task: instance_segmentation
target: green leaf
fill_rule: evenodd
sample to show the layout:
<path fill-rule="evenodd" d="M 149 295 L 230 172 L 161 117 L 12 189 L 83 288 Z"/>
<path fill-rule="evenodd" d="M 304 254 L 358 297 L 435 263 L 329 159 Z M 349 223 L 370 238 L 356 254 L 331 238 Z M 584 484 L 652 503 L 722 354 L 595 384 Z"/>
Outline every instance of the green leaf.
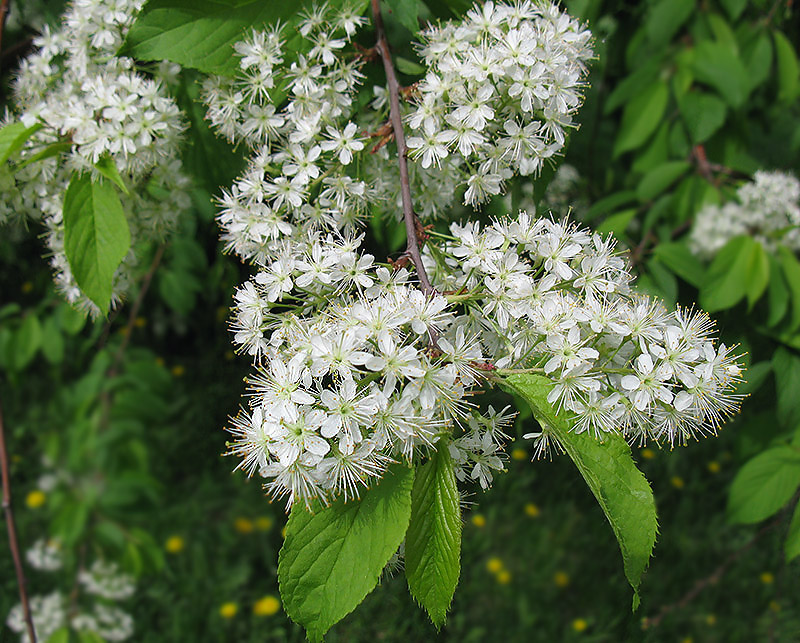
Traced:
<path fill-rule="evenodd" d="M 607 217 L 595 230 L 602 234 L 612 233 L 613 235 L 618 237 L 622 235 L 625 231 L 638 212 L 638 208 L 631 208 L 613 214 Z"/>
<path fill-rule="evenodd" d="M 800 555 L 800 502 L 797 504 L 789 528 L 784 549 L 786 562 L 789 562 Z"/>
<path fill-rule="evenodd" d="M 124 181 L 120 175 L 115 163 L 110 155 L 105 155 L 95 164 L 95 168 L 104 176 L 117 185 L 124 194 L 129 195 L 130 193 Z"/>
<path fill-rule="evenodd" d="M 629 102 L 624 109 L 620 129 L 614 144 L 613 156 L 616 157 L 625 152 L 635 149 L 644 144 L 657 128 L 661 121 L 668 101 L 669 91 L 666 83 L 660 80 L 653 83 Z"/>
<path fill-rule="evenodd" d="M 634 610 L 638 603 L 638 587 L 651 555 L 657 535 L 657 522 L 655 504 L 651 488 L 644 476 L 635 466 L 629 446 L 620 433 L 608 433 L 601 443 L 587 433 L 572 432 L 572 421 L 562 414 L 557 413 L 546 397 L 555 384 L 547 378 L 531 374 L 509 376 L 504 381 L 526 400 L 542 429 L 556 440 L 571 458 L 601 506 L 614 531 L 621 549 L 626 576 L 634 590 Z"/>
<path fill-rule="evenodd" d="M 782 270 L 782 273 L 788 287 L 790 295 L 791 311 L 787 332 L 792 333 L 800 327 L 800 263 L 795 256 L 793 252 L 783 245 L 778 245 L 778 262 Z"/>
<path fill-rule="evenodd" d="M 420 76 L 425 74 L 426 68 L 418 63 L 399 56 L 395 56 L 394 59 L 395 64 L 398 71 L 404 74 L 412 76 Z"/>
<path fill-rule="evenodd" d="M 741 59 L 725 45 L 717 42 L 706 40 L 697 44 L 693 68 L 696 78 L 700 81 L 716 89 L 731 106 L 737 108 L 743 105 L 750 92 L 750 80 Z"/>
<path fill-rule="evenodd" d="M 772 254 L 768 254 L 768 259 L 770 263 L 770 272 L 771 276 L 768 287 L 768 309 L 769 313 L 765 322 L 768 327 L 776 326 L 783 318 L 789 308 L 790 298 L 790 292 L 779 263 Z"/>
<path fill-rule="evenodd" d="M 414 35 L 419 31 L 419 11 L 422 4 L 420 0 L 386 0 L 386 4 L 390 13 L 394 14 L 394 17 Z"/>
<path fill-rule="evenodd" d="M 636 201 L 636 193 L 630 189 L 612 194 L 597 201 L 588 211 L 584 217 L 587 221 L 614 211 L 620 206 Z"/>
<path fill-rule="evenodd" d="M 659 243 L 654 249 L 653 254 L 659 261 L 688 283 L 698 288 L 702 287 L 705 277 L 705 269 L 698 259 L 694 256 L 684 242 Z"/>
<path fill-rule="evenodd" d="M 652 200 L 663 192 L 674 183 L 690 169 L 690 164 L 685 161 L 669 161 L 658 166 L 648 172 L 639 183 L 636 190 L 638 198 L 643 202 L 647 202 Z"/>
<path fill-rule="evenodd" d="M 730 240 L 718 253 L 710 266 L 705 284 L 700 294 L 700 304 L 707 312 L 715 312 L 733 307 L 746 296 L 751 303 L 762 293 L 767 283 L 763 276 L 765 272 L 768 280 L 769 264 L 761 244 L 746 236 L 741 236 Z"/>
<path fill-rule="evenodd" d="M 149 0 L 132 26 L 120 53 L 141 60 L 168 60 L 203 72 L 233 76 L 239 68 L 239 59 L 234 53 L 233 45 L 251 29 L 280 23 L 285 25 L 287 65 L 291 57 L 301 53 L 308 42 L 300 37 L 295 28 L 300 19 L 300 10 L 313 4 L 310 0 L 287 2 L 266 2 L 259 0 Z M 333 0 L 326 3 L 333 9 L 342 5 L 345 0 Z"/>
<path fill-rule="evenodd" d="M 102 178 L 93 182 L 89 174 L 76 174 L 72 178 L 65 194 L 63 212 L 65 235 L 65 252 L 73 274 L 79 286 L 86 296 L 94 302 L 103 313 L 108 311 L 111 299 L 114 273 L 130 248 L 131 238 L 127 220 L 118 196 L 111 184 Z"/>
<path fill-rule="evenodd" d="M 440 441 L 438 450 L 429 462 L 417 469 L 412 494 L 411 517 L 406 537 L 405 554 L 405 572 L 411 594 L 425 608 L 434 624 L 440 628 L 444 623 L 460 575 L 461 521 L 459 498 L 453 465 L 447 443 Z"/>
<path fill-rule="evenodd" d="M 741 14 L 747 4 L 748 0 L 720 0 L 720 3 L 728 14 L 732 20 L 736 20 Z"/>
<path fill-rule="evenodd" d="M 653 57 L 646 60 L 640 67 L 618 83 L 611 92 L 605 102 L 603 108 L 603 113 L 607 115 L 624 105 L 652 84 L 652 79 L 659 76 L 662 62 L 659 58 Z"/>
<path fill-rule="evenodd" d="M 713 95 L 701 92 L 691 92 L 686 94 L 679 103 L 681 115 L 691 138 L 693 144 L 697 145 L 706 141 L 724 124 L 727 114 L 727 106 L 722 100 Z"/>
<path fill-rule="evenodd" d="M 790 103 L 794 101 L 800 91 L 800 67 L 794 47 L 785 35 L 781 32 L 777 30 L 773 32 L 777 62 L 778 88 L 778 100 L 782 102 Z"/>
<path fill-rule="evenodd" d="M 15 152 L 19 150 L 32 135 L 43 127 L 40 123 L 28 128 L 21 122 L 13 122 L 6 125 L 0 129 L 0 164 L 4 164 Z"/>
<path fill-rule="evenodd" d="M 13 350 L 13 365 L 16 370 L 21 371 L 29 364 L 36 354 L 40 347 L 42 342 L 42 330 L 41 325 L 36 315 L 32 314 L 28 314 L 23 320 L 14 337 Z"/>
<path fill-rule="evenodd" d="M 386 563 L 397 550 L 405 535 L 411 514 L 411 493 L 415 471 L 401 465 L 390 468 L 379 482 L 363 493 L 360 500 L 347 502 L 341 497 L 325 508 L 314 502 L 314 514 L 299 503 L 292 508 L 286 531 L 286 538 L 279 556 L 278 579 L 286 613 L 296 622 L 304 627 L 312 641 L 320 641 L 327 630 L 354 609 L 375 586 Z"/>
<path fill-rule="evenodd" d="M 776 513 L 794 494 L 800 484 L 800 449 L 788 446 L 780 446 L 766 450 L 747 462 L 737 474 L 732 483 L 728 503 L 728 515 L 731 522 L 748 524 L 757 523 Z"/>
<path fill-rule="evenodd" d="M 750 82 L 751 90 L 759 86 L 769 78 L 771 70 L 773 53 L 772 46 L 772 41 L 765 29 L 751 42 L 744 48 L 742 56 L 745 64 Z"/>
<path fill-rule="evenodd" d="M 645 24 L 645 28 L 650 41 L 657 46 L 662 46 L 667 44 L 691 15 L 695 7 L 695 0 L 661 0 L 653 6 L 648 15 Z"/>
<path fill-rule="evenodd" d="M 785 427 L 793 427 L 800 424 L 800 398 L 797 393 L 800 389 L 800 358 L 792 352 L 780 347 L 774 354 L 772 360 L 776 383 L 777 413 L 779 422 Z"/>
<path fill-rule="evenodd" d="M 63 361 L 65 349 L 64 340 L 61 329 L 55 316 L 54 315 L 47 318 L 43 326 L 42 341 L 41 343 L 43 356 L 52 364 L 59 364 Z"/>
<path fill-rule="evenodd" d="M 67 142 L 56 142 L 45 147 L 45 148 L 16 165 L 16 169 L 20 170 L 40 160 L 57 156 L 63 152 L 67 152 L 73 147 L 73 143 Z"/>

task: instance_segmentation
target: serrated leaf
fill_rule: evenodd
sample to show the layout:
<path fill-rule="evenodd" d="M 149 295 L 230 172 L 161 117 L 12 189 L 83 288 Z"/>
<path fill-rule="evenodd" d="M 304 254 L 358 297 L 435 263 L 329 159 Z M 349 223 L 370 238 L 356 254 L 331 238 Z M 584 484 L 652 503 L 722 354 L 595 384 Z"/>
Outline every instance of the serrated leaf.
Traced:
<path fill-rule="evenodd" d="M 40 123 L 28 128 L 22 122 L 11 122 L 0 129 L 0 164 L 5 163 L 15 152 L 19 150 L 30 137 L 43 127 Z"/>
<path fill-rule="evenodd" d="M 644 144 L 657 128 L 661 121 L 668 101 L 669 93 L 667 85 L 663 81 L 657 80 L 626 104 L 623 114 L 620 129 L 614 144 L 613 154 L 614 158 L 625 152 L 635 149 Z"/>
<path fill-rule="evenodd" d="M 650 201 L 662 193 L 682 176 L 690 169 L 690 164 L 684 161 L 669 161 L 658 166 L 648 172 L 641 180 L 636 189 L 637 195 L 640 200 L 644 202 Z"/>
<path fill-rule="evenodd" d="M 679 103 L 680 112 L 693 144 L 697 145 L 706 141 L 724 124 L 727 114 L 727 106 L 722 100 L 713 95 L 701 92 L 690 92 L 685 95 Z"/>
<path fill-rule="evenodd" d="M 800 555 L 800 502 L 797 503 L 789 528 L 784 548 L 786 562 L 789 562 Z"/>
<path fill-rule="evenodd" d="M 655 503 L 650 485 L 634 463 L 629 446 L 620 433 L 608 433 L 601 443 L 587 433 L 576 433 L 571 430 L 573 421 L 562 413 L 558 413 L 546 398 L 555 383 L 544 377 L 532 374 L 516 374 L 505 378 L 505 382 L 528 402 L 535 417 L 545 431 L 557 441 L 573 461 L 602 508 L 618 540 L 622 554 L 626 576 L 634 591 L 634 609 L 638 603 L 638 588 L 652 552 L 657 534 L 657 521 Z"/>
<path fill-rule="evenodd" d="M 89 175 L 75 173 L 65 193 L 63 212 L 65 235 L 64 247 L 69 264 L 78 285 L 87 297 L 93 301 L 104 314 L 108 311 L 111 299 L 114 273 L 129 250 L 131 241 L 128 223 L 118 196 L 111 184 L 102 178 L 94 182 Z"/>
<path fill-rule="evenodd" d="M 800 449 L 788 446 L 780 446 L 766 450 L 747 462 L 737 474 L 732 483 L 728 503 L 728 515 L 731 522 L 748 524 L 757 523 L 776 513 L 794 494 L 800 484 Z"/>
<path fill-rule="evenodd" d="M 417 469 L 412 494 L 411 518 L 406 536 L 405 555 L 405 572 L 411 594 L 425 608 L 436 627 L 443 626 L 460 574 L 461 520 L 459 497 L 453 465 L 447 444 L 440 442 L 439 449 L 429 462 Z"/>
<path fill-rule="evenodd" d="M 95 168 L 104 176 L 117 185 L 124 194 L 129 195 L 129 191 L 124 181 L 120 175 L 115 163 L 110 155 L 105 155 L 95 164 Z"/>
<path fill-rule="evenodd" d="M 800 358 L 795 353 L 780 347 L 774 354 L 772 360 L 776 383 L 777 413 L 779 422 L 786 428 L 797 426 L 800 422 L 800 399 L 797 394 L 800 389 Z"/>
<path fill-rule="evenodd" d="M 327 630 L 354 609 L 375 586 L 386 563 L 397 550 L 405 535 L 411 514 L 411 493 L 415 471 L 401 465 L 390 468 L 379 482 L 363 493 L 360 500 L 347 502 L 341 497 L 326 508 L 315 502 L 312 514 L 299 502 L 293 508 L 286 528 L 286 538 L 279 555 L 278 579 L 285 611 L 293 620 L 304 627 L 312 641 L 320 641 Z"/>
<path fill-rule="evenodd" d="M 308 42 L 300 37 L 296 29 L 302 9 L 313 5 L 312 0 L 303 0 L 295 2 L 265 2 L 254 0 L 149 0 L 132 26 L 120 53 L 142 60 L 167 60 L 204 72 L 232 76 L 239 70 L 239 59 L 234 53 L 233 44 L 244 37 L 250 29 L 283 24 L 288 26 L 284 33 L 287 40 L 284 50 L 289 58 L 301 52 Z M 326 3 L 334 9 L 346 0 L 334 0 Z"/>
<path fill-rule="evenodd" d="M 790 103 L 794 101 L 800 91 L 800 66 L 794 46 L 782 32 L 775 30 L 773 34 L 777 63 L 778 87 L 778 100 L 783 102 Z"/>

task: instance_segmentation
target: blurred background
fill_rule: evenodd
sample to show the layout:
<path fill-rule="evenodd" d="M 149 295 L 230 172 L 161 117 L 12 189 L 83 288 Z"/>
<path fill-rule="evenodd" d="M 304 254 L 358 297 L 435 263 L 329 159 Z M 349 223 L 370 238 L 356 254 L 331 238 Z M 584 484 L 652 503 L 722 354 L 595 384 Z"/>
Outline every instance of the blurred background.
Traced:
<path fill-rule="evenodd" d="M 792 181 L 800 169 L 800 15 L 791 0 L 577 0 L 563 4 L 589 25 L 597 39 L 586 100 L 565 155 L 535 181 L 521 181 L 487 208 L 487 215 L 526 207 L 572 217 L 601 232 L 614 232 L 630 253 L 642 288 L 670 304 L 699 302 L 716 318 L 722 342 L 740 345 L 749 365 L 743 410 L 714 437 L 671 450 L 635 445 L 634 456 L 654 488 L 661 528 L 653 559 L 640 589 L 643 603 L 634 613 L 613 531 L 567 458 L 531 462 L 531 446 L 519 437 L 509 446 L 508 474 L 496 476 L 492 490 L 466 497 L 461 578 L 446 627 L 438 633 L 408 594 L 402 573 L 388 573 L 360 607 L 330 632 L 328 641 L 800 641 L 800 509 L 796 515 L 800 469 L 800 383 L 800 246 L 794 239 L 800 216 Z M 46 614 L 91 609 L 110 618 L 105 639 L 58 630 L 52 641 L 303 641 L 305 634 L 282 613 L 276 575 L 285 516 L 282 506 L 270 504 L 257 481 L 231 471 L 236 463 L 224 457 L 226 418 L 235 412 L 249 360 L 232 353 L 226 324 L 231 295 L 248 270 L 220 251 L 211 198 L 242 168 L 242 153 L 214 138 L 203 124 L 194 73 L 184 70 L 177 98 L 192 122 L 183 159 L 194 180 L 194 211 L 163 251 L 155 246 L 140 248 L 139 289 L 108 320 L 91 323 L 68 307 L 55 292 L 36 223 L 0 227 L 0 397 L 11 468 L 13 500 L 31 593 Z M 0 52 L 0 110 L 10 105 L 12 72 L 44 25 L 56 22 L 64 5 L 56 0 L 12 1 Z M 0 535 L 0 619 L 13 625 L 18 593 L 5 529 Z M 775 207 L 746 201 L 758 171 L 782 172 Z M 369 235 L 375 254 L 397 251 L 404 239 L 391 222 L 375 221 Z M 390 38 L 399 55 L 414 61 L 411 32 L 388 16 Z M 465 9 L 465 2 L 418 2 L 422 19 L 445 18 Z M 516 435 L 534 430 L 531 418 L 519 417 Z M 3 624 L 0 641 L 18 641 L 21 635 Z"/>

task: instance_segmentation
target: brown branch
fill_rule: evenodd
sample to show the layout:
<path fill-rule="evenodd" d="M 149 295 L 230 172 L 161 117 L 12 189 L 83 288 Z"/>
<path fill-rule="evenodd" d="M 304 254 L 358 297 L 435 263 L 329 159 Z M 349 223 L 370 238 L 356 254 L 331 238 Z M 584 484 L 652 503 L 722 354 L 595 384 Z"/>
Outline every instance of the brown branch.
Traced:
<path fill-rule="evenodd" d="M 394 66 L 386 37 L 378 0 L 371 0 L 373 19 L 377 37 L 376 50 L 380 53 L 385 71 L 389 93 L 390 117 L 398 152 L 398 159 L 400 174 L 402 205 L 407 237 L 407 248 L 405 253 L 410 257 L 416 269 L 422 292 L 428 295 L 435 294 L 435 290 L 431 284 L 421 258 L 417 227 L 418 223 L 413 208 L 407 162 L 407 148 L 404 133 L 400 108 L 400 86 L 396 76 Z"/>
<path fill-rule="evenodd" d="M 694 586 L 677 602 L 663 606 L 659 611 L 657 615 L 644 621 L 648 629 L 656 627 L 660 624 L 664 617 L 675 610 L 683 608 L 690 604 L 704 589 L 719 582 L 732 564 L 736 561 L 765 535 L 780 524 L 783 519 L 783 514 L 763 527 L 747 543 L 735 551 L 710 575 L 695 582 Z"/>
<path fill-rule="evenodd" d="M 109 379 L 115 375 L 129 343 L 135 324 L 137 317 L 145 296 L 149 289 L 151 282 L 156 270 L 162 259 L 166 246 L 162 244 L 158 248 L 149 268 L 143 279 L 138 295 L 131 308 L 128 318 L 127 324 L 123 332 L 123 338 L 122 342 L 114 356 L 112 363 L 108 371 Z"/>
<path fill-rule="evenodd" d="M 19 547 L 11 499 L 9 467 L 4 432 L 2 408 L 0 405 L 0 466 L 2 478 L 2 503 L 9 536 L 9 545 L 14 563 L 21 602 L 30 643 L 36 643 L 37 639 L 34 627 L 27 592 L 26 581 Z"/>
<path fill-rule="evenodd" d="M 2 51 L 2 41 L 6 20 L 9 12 L 9 8 L 10 0 L 0 0 L 0 51 Z"/>

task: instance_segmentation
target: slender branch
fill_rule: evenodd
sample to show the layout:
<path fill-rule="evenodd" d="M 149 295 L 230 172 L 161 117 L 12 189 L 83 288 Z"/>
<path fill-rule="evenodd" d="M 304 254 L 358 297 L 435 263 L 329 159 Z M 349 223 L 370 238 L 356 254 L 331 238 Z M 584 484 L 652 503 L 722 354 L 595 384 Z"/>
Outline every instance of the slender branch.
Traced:
<path fill-rule="evenodd" d="M 2 51 L 2 42 L 5 25 L 6 21 L 9 11 L 10 0 L 0 0 L 0 51 Z"/>
<path fill-rule="evenodd" d="M 420 284 L 420 289 L 426 294 L 432 294 L 436 292 L 431 284 L 421 258 L 418 234 L 418 223 L 413 208 L 407 162 L 407 148 L 404 133 L 400 108 L 400 86 L 397 79 L 381 15 L 379 0 L 371 0 L 373 19 L 377 37 L 376 49 L 380 55 L 384 66 L 389 93 L 390 117 L 398 152 L 398 159 L 400 174 L 402 205 L 407 237 L 407 248 L 405 254 L 410 257 L 415 266 Z"/>
<path fill-rule="evenodd" d="M 16 529 L 11 500 L 9 467 L 4 432 L 2 409 L 0 405 L 0 466 L 2 478 L 2 503 L 9 536 L 9 545 L 14 563 L 21 602 L 30 643 L 36 643 L 37 640 L 32 618 L 27 592 L 25 575 L 19 548 Z"/>
<path fill-rule="evenodd" d="M 116 373 L 125 352 L 130 341 L 138 314 L 155 272 L 163 257 L 166 246 L 162 244 L 158 247 L 150 266 L 142 281 L 140 289 L 136 299 L 131 307 L 124 333 L 123 340 L 114 356 L 113 360 L 108 372 L 108 377 L 113 377 Z"/>

